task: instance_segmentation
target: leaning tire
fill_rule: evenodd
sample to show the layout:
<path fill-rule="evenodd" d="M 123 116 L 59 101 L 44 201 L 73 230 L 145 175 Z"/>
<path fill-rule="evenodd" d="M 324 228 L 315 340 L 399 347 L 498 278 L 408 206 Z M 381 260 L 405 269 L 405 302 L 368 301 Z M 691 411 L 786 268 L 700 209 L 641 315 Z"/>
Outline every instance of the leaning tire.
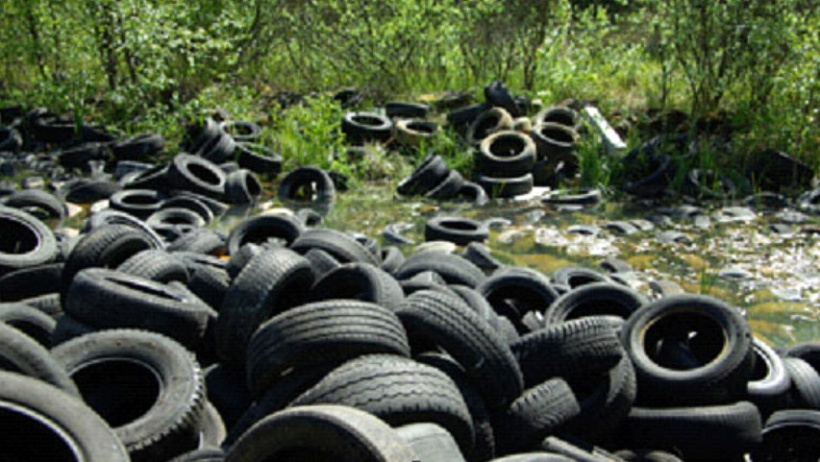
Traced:
<path fill-rule="evenodd" d="M 52 232 L 39 220 L 25 212 L 10 208 L 0 206 L 0 248 L 0 275 L 16 270 L 37 266 L 51 262 L 56 258 L 58 250 L 56 240 Z"/>

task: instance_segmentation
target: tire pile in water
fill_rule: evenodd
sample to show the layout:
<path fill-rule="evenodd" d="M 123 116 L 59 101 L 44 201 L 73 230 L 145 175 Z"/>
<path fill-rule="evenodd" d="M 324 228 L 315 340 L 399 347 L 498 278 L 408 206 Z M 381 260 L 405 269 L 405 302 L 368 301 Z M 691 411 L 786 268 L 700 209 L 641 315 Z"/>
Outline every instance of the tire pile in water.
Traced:
<path fill-rule="evenodd" d="M 167 164 L 147 164 L 162 148 L 162 137 L 147 135 L 123 141 L 90 126 L 79 129 L 44 110 L 23 114 L 0 142 L 5 172 L 21 167 L 44 173 L 56 191 L 4 187 L 0 223 L 0 460 L 166 461 L 380 461 L 384 462 L 535 461 L 817 461 L 820 449 L 820 344 L 803 344 L 778 352 L 754 337 L 741 310 L 709 296 L 679 293 L 654 300 L 619 283 L 616 275 L 572 266 L 551 274 L 499 264 L 482 243 L 490 232 L 483 224 L 457 217 L 432 218 L 424 231 L 429 240 L 446 240 L 462 248 L 455 252 L 429 250 L 406 255 L 398 246 L 382 246 L 373 237 L 321 227 L 321 214 L 303 210 L 245 218 L 227 234 L 206 227 L 230 207 L 253 202 L 262 191 L 255 174 L 276 176 L 282 158 L 253 144 L 258 127 L 249 123 L 204 121 L 191 127 L 184 149 Z M 325 171 L 301 167 L 283 178 L 278 197 L 287 204 L 331 204 L 335 185 Z M 77 237 L 60 229 L 69 202 L 90 204 L 106 198 L 111 208 L 92 211 Z M 98 162 L 114 154 L 120 181 L 110 181 Z M 88 175 L 78 180 L 66 171 L 86 168 Z M 495 138 L 497 143 L 518 143 L 506 135 Z M 497 166 L 488 171 L 518 176 Z M 30 187 L 46 181 L 28 178 Z"/>

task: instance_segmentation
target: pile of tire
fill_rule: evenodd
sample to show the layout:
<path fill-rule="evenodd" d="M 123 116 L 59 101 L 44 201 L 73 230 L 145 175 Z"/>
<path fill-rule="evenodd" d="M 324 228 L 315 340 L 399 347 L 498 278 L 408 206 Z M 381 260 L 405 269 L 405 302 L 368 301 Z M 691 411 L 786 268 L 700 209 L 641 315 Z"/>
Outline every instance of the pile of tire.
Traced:
<path fill-rule="evenodd" d="M 478 205 L 486 203 L 488 199 L 486 192 L 479 184 L 465 180 L 458 170 L 451 169 L 443 158 L 438 155 L 431 155 L 426 157 L 418 167 L 407 177 L 400 181 L 397 187 L 398 194 L 404 196 L 420 196 L 436 200 L 462 202 L 468 202 Z"/>

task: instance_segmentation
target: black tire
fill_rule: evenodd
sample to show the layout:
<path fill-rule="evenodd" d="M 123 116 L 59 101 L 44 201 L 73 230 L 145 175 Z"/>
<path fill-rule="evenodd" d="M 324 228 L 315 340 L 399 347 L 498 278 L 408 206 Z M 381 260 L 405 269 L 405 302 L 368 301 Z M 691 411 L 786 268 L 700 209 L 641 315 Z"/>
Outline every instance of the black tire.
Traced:
<path fill-rule="evenodd" d="M 366 263 L 348 263 L 331 270 L 315 283 L 311 290 L 310 299 L 314 301 L 337 299 L 354 299 L 374 303 L 391 311 L 396 311 L 405 297 L 401 286 L 395 278 L 380 268 Z"/>
<path fill-rule="evenodd" d="M 763 443 L 751 451 L 749 460 L 756 462 L 777 462 L 785 460 L 804 461 L 812 461 L 820 459 L 820 411 L 795 409 L 777 411 L 768 419 L 763 430 Z"/>
<path fill-rule="evenodd" d="M 391 138 L 393 130 L 393 124 L 390 119 L 377 113 L 371 112 L 349 112 L 344 115 L 341 126 L 342 133 L 351 144 L 358 145 L 373 141 L 380 142 L 386 142 Z"/>
<path fill-rule="evenodd" d="M 193 356 L 180 345 L 168 338 L 158 334 L 135 330 L 110 330 L 94 333 L 74 339 L 55 348 L 52 353 L 75 381 L 85 402 L 109 423 L 127 449 L 133 461 L 147 461 L 164 460 L 196 448 L 199 442 L 199 427 L 205 404 L 205 391 L 202 371 Z"/>
<path fill-rule="evenodd" d="M 814 341 L 810 341 L 808 342 L 802 342 L 790 347 L 785 350 L 784 356 L 800 358 L 810 364 L 814 369 L 820 373 L 820 342 Z"/>
<path fill-rule="evenodd" d="M 89 164 L 94 161 L 104 161 L 108 155 L 106 145 L 99 142 L 87 142 L 68 148 L 61 150 L 57 156 L 57 160 L 59 164 L 69 170 L 79 169 L 87 173 L 91 170 Z"/>
<path fill-rule="evenodd" d="M 455 201 L 458 202 L 467 202 L 477 206 L 485 205 L 490 200 L 483 188 L 477 183 L 470 181 L 465 181 L 459 191 Z"/>
<path fill-rule="evenodd" d="M 492 329 L 489 324 L 464 303 L 458 296 L 427 290 L 422 290 L 409 296 L 397 313 L 405 327 L 412 342 L 415 337 L 429 338 L 442 347 L 465 368 L 466 372 L 473 380 L 490 408 L 497 409 L 505 406 L 518 397 L 523 389 L 523 380 L 521 372 L 509 347 Z"/>
<path fill-rule="evenodd" d="M 96 229 L 104 226 L 113 225 L 124 225 L 132 228 L 145 234 L 147 238 L 152 242 L 154 248 L 164 248 L 164 242 L 160 236 L 141 220 L 127 213 L 109 209 L 94 213 L 88 218 L 83 228 L 83 232 L 87 234 Z"/>
<path fill-rule="evenodd" d="M 442 182 L 447 176 L 450 170 L 445 161 L 439 155 L 427 156 L 422 163 L 414 170 L 410 176 L 400 181 L 397 187 L 398 194 L 405 196 L 422 195 L 426 194 Z"/>
<path fill-rule="evenodd" d="M 506 265 L 494 258 L 490 249 L 482 243 L 476 242 L 472 242 L 467 244 L 466 245 L 461 254 L 462 257 L 473 263 L 481 269 L 489 276 L 501 269 Z M 488 228 L 487 222 L 484 222 L 484 226 Z"/>
<path fill-rule="evenodd" d="M 475 288 L 485 280 L 486 276 L 477 266 L 460 256 L 438 252 L 423 252 L 409 256 L 394 275 L 401 281 L 409 279 L 423 272 L 432 271 L 441 276 L 447 284 L 460 284 Z"/>
<path fill-rule="evenodd" d="M 482 140 L 475 158 L 475 169 L 480 173 L 494 177 L 513 178 L 532 172 L 536 158 L 535 144 L 529 136 L 516 131 L 505 130 L 496 132 Z"/>
<path fill-rule="evenodd" d="M 648 299 L 637 291 L 619 284 L 607 283 L 592 283 L 586 284 L 559 297 L 546 309 L 544 324 L 548 327 L 568 320 L 597 315 L 611 315 L 627 319 L 636 311 L 649 303 Z"/>
<path fill-rule="evenodd" d="M 58 194 L 64 199 L 62 200 L 76 204 L 92 204 L 102 200 L 108 199 L 114 194 L 123 188 L 118 184 L 103 180 L 83 180 L 69 186 L 65 189 L 58 190 Z"/>
<path fill-rule="evenodd" d="M 220 310 L 225 295 L 230 285 L 231 279 L 222 265 L 223 261 L 218 258 L 205 255 L 194 254 L 183 252 L 178 254 L 185 260 L 190 275 L 188 283 L 188 288 L 197 296 L 215 310 Z"/>
<path fill-rule="evenodd" d="M 387 246 L 381 249 L 381 258 L 382 262 L 380 268 L 389 274 L 393 275 L 404 262 L 405 260 L 404 255 L 398 247 L 394 246 Z"/>
<path fill-rule="evenodd" d="M 293 401 L 292 406 L 316 404 L 339 404 L 353 407 L 375 415 L 394 427 L 416 422 L 430 422 L 440 425 L 449 431 L 464 453 L 470 453 L 474 443 L 472 420 L 466 405 L 457 387 L 449 377 L 438 369 L 404 358 L 391 355 L 369 355 L 348 361 L 332 371 L 316 384 Z"/>
<path fill-rule="evenodd" d="M 61 344 L 78 337 L 98 331 L 99 329 L 93 327 L 74 319 L 71 315 L 63 314 L 57 319 L 54 331 L 52 337 L 52 341 L 51 348 L 55 347 Z"/>
<path fill-rule="evenodd" d="M 579 415 L 581 411 L 580 406 L 567 382 L 560 378 L 553 378 L 523 392 L 510 406 L 502 420 L 503 424 L 496 426 L 496 432 L 502 452 L 507 453 L 528 450 L 536 447 L 541 440 L 547 436 L 554 433 L 568 422 Z"/>
<path fill-rule="evenodd" d="M 270 415 L 252 427 L 230 449 L 225 460 L 229 462 L 254 462 L 262 460 L 274 460 L 287 461 L 328 459 L 349 462 L 411 462 L 418 461 L 417 455 L 401 439 L 391 427 L 373 415 L 347 406 L 329 405 L 295 407 Z"/>
<path fill-rule="evenodd" d="M 60 286 L 64 263 L 49 263 L 20 269 L 7 273 L 0 278 L 0 301 L 7 302 L 13 302 L 28 298 L 40 296 L 54 291 L 54 288 Z"/>
<path fill-rule="evenodd" d="M 303 204 L 312 203 L 321 206 L 330 204 L 334 201 L 336 189 L 332 180 L 326 171 L 316 167 L 300 167 L 288 173 L 282 180 L 279 186 L 277 193 L 278 198 L 285 203 L 296 203 Z"/>
<path fill-rule="evenodd" d="M 228 120 L 220 123 L 220 129 L 225 133 L 229 135 L 237 142 L 256 142 L 261 136 L 261 127 L 257 124 L 253 122 L 247 121 Z"/>
<path fill-rule="evenodd" d="M 226 162 L 233 157 L 233 154 L 236 146 L 236 142 L 233 137 L 223 132 L 221 132 L 217 137 L 213 138 L 193 153 L 206 160 L 218 164 Z"/>
<path fill-rule="evenodd" d="M 569 107 L 559 106 L 550 106 L 538 112 L 532 119 L 533 125 L 536 126 L 545 122 L 551 122 L 563 125 L 573 129 L 577 132 L 581 130 L 584 124 L 582 117 L 575 109 Z"/>
<path fill-rule="evenodd" d="M 647 170 L 649 171 L 647 175 L 641 178 L 626 183 L 623 188 L 626 193 L 641 197 L 653 197 L 662 193 L 670 184 L 675 175 L 676 168 L 672 161 L 671 157 L 664 155 L 659 156 L 653 156 L 646 160 L 649 164 Z M 630 162 L 635 162 L 639 159 L 628 156 L 623 159 L 624 164 Z"/>
<path fill-rule="evenodd" d="M 314 281 L 310 262 L 287 248 L 279 248 L 265 251 L 251 260 L 233 281 L 224 297 L 215 326 L 216 348 L 218 355 L 225 361 L 237 367 L 244 367 L 247 347 L 252 335 L 263 322 L 273 316 L 301 304 Z"/>
<path fill-rule="evenodd" d="M 425 194 L 425 197 L 435 200 L 444 201 L 454 199 L 463 186 L 464 182 L 463 176 L 456 170 L 450 170 L 444 180 Z"/>
<path fill-rule="evenodd" d="M 31 338 L 45 348 L 50 348 L 52 344 L 52 336 L 55 329 L 56 321 L 45 313 L 33 307 L 20 303 L 0 303 L 0 321 L 19 330 Z"/>
<path fill-rule="evenodd" d="M 233 228 L 228 236 L 227 245 L 228 255 L 234 256 L 245 245 L 250 243 L 262 245 L 269 243 L 276 243 L 286 246 L 290 246 L 304 230 L 302 223 L 294 216 L 278 214 L 261 215 L 245 219 Z"/>
<path fill-rule="evenodd" d="M 199 254 L 207 256 L 223 256 L 226 252 L 226 237 L 222 232 L 218 232 L 212 229 L 202 228 L 196 228 L 180 236 L 167 246 L 167 251 L 175 253 L 182 252 L 186 252 Z"/>
<path fill-rule="evenodd" d="M 276 177 L 281 171 L 283 161 L 282 156 L 262 145 L 252 143 L 238 142 L 235 151 L 238 153 L 237 160 L 240 167 L 250 170 L 260 175 L 266 176 L 270 178 Z"/>
<path fill-rule="evenodd" d="M 645 446 L 680 453 L 683 459 L 689 461 L 740 460 L 743 454 L 759 445 L 762 440 L 762 427 L 760 415 L 756 407 L 748 402 L 739 402 L 727 405 L 661 409 L 633 408 L 625 423 L 627 432 L 635 445 Z"/>
<path fill-rule="evenodd" d="M 61 294 L 64 303 L 69 288 L 76 274 L 84 269 L 93 267 L 108 268 L 115 268 L 132 256 L 142 251 L 150 249 L 157 249 L 158 247 L 148 234 L 131 226 L 117 224 L 96 228 L 84 235 L 72 250 L 65 264 L 62 275 Z"/>
<path fill-rule="evenodd" d="M 347 263 L 358 262 L 369 263 L 375 266 L 379 266 L 378 258 L 363 245 L 350 235 L 337 230 L 320 228 L 312 228 L 304 231 L 294 240 L 290 246 L 292 250 L 303 254 L 312 248 L 318 248 L 325 251 L 335 258 L 341 263 Z"/>
<path fill-rule="evenodd" d="M 586 284 L 602 282 L 611 282 L 611 279 L 607 276 L 594 270 L 585 267 L 569 266 L 557 269 L 551 276 L 553 283 L 566 286 L 571 289 L 575 289 Z"/>
<path fill-rule="evenodd" d="M 18 191 L 3 199 L 2 204 L 8 207 L 26 211 L 33 214 L 40 215 L 48 219 L 55 219 L 61 222 L 67 217 L 68 213 L 67 207 L 63 201 L 53 194 L 39 189 L 26 189 Z"/>
<path fill-rule="evenodd" d="M 197 449 L 180 455 L 166 462 L 224 462 L 226 456 L 224 450 L 217 447 L 211 447 L 207 446 L 200 449 Z"/>
<path fill-rule="evenodd" d="M 253 405 L 253 400 L 247 387 L 245 374 L 240 370 L 229 367 L 221 363 L 216 363 L 206 368 L 204 374 L 208 401 L 217 409 L 227 429 L 233 428 L 241 417 Z"/>
<path fill-rule="evenodd" d="M 529 193 L 533 189 L 534 183 L 533 175 L 528 173 L 519 177 L 505 178 L 499 178 L 480 174 L 475 178 L 475 182 L 481 186 L 490 198 L 510 198 Z"/>
<path fill-rule="evenodd" d="M 467 142 L 472 145 L 477 146 L 486 138 L 496 132 L 506 130 L 512 130 L 513 122 L 512 116 L 504 109 L 499 107 L 494 107 L 479 115 L 470 125 L 467 135 Z"/>
<path fill-rule="evenodd" d="M 484 94 L 487 102 L 494 106 L 503 108 L 513 117 L 518 117 L 522 115 L 514 99 L 503 82 L 504 81 L 496 80 L 484 87 Z"/>
<path fill-rule="evenodd" d="M 540 311 L 551 304 L 558 298 L 558 294 L 552 286 L 548 278 L 537 270 L 521 267 L 508 267 L 496 271 L 475 289 L 486 298 L 493 307 L 496 313 L 509 319 L 517 326 L 521 326 L 521 320 L 528 311 Z"/>
<path fill-rule="evenodd" d="M 59 318 L 63 313 L 61 302 L 61 297 L 59 293 L 49 293 L 34 297 L 22 299 L 19 302 L 33 307 L 55 319 Z"/>
<path fill-rule="evenodd" d="M 164 140 L 161 134 L 154 133 L 146 133 L 122 140 L 111 144 L 110 148 L 115 158 L 119 161 L 125 160 L 130 161 L 151 162 L 156 155 L 161 153 L 164 147 Z"/>
<path fill-rule="evenodd" d="M 169 166 L 165 164 L 161 164 L 145 170 L 124 176 L 119 181 L 124 189 L 145 189 L 156 190 L 162 192 L 166 192 L 170 186 L 168 179 Z"/>
<path fill-rule="evenodd" d="M 433 423 L 412 423 L 396 428 L 397 432 L 404 442 L 409 445 L 421 460 L 432 462 L 466 462 L 462 454 L 452 435 L 445 429 L 438 425 Z"/>
<path fill-rule="evenodd" d="M 117 271 L 161 283 L 166 284 L 172 281 L 178 281 L 183 283 L 187 283 L 190 277 L 187 266 L 183 260 L 177 256 L 171 253 L 156 249 L 150 249 L 138 253 L 129 258 L 117 267 Z"/>
<path fill-rule="evenodd" d="M 229 206 L 223 202 L 207 196 L 184 190 L 175 190 L 171 192 L 172 198 L 186 198 L 195 199 L 201 202 L 210 208 L 215 217 L 221 216 L 223 214 L 228 210 Z"/>
<path fill-rule="evenodd" d="M 226 177 L 224 172 L 214 163 L 197 156 L 182 153 L 175 156 L 169 167 L 168 174 L 168 182 L 172 188 L 192 192 L 214 198 L 222 198 L 225 193 L 225 187 Z"/>
<path fill-rule="evenodd" d="M 792 385 L 791 378 L 782 358 L 770 347 L 761 340 L 755 336 L 752 343 L 753 352 L 755 356 L 753 372 L 747 385 L 748 399 L 757 406 L 765 420 L 773 412 L 787 407 L 789 391 Z"/>
<path fill-rule="evenodd" d="M 303 305 L 271 318 L 260 326 L 250 340 L 247 356 L 248 383 L 253 396 L 258 397 L 283 373 L 292 368 L 306 368 L 323 363 L 336 364 L 364 355 L 383 353 L 410 357 L 410 348 L 402 324 L 393 312 L 372 303 L 349 300 L 330 300 Z"/>
<path fill-rule="evenodd" d="M 635 367 L 640 391 L 638 398 L 640 403 L 664 406 L 726 404 L 747 396 L 747 383 L 753 372 L 752 334 L 748 324 L 738 309 L 712 297 L 686 294 L 666 297 L 644 306 L 630 316 L 622 328 L 621 339 Z M 672 346 L 685 348 L 686 357 L 692 361 L 685 363 L 663 356 L 663 349 Z"/>
<path fill-rule="evenodd" d="M 188 291 L 116 271 L 99 268 L 89 268 L 78 273 L 71 285 L 66 297 L 64 307 L 67 313 L 79 321 L 93 327 L 106 329 L 119 328 L 141 329 L 164 334 L 195 351 L 202 343 L 209 320 L 217 314 L 212 309 Z"/>
<path fill-rule="evenodd" d="M 203 145 L 216 138 L 222 133 L 218 123 L 212 117 L 204 117 L 194 121 L 186 127 L 186 132 L 180 145 L 181 151 L 194 152 L 200 150 Z"/>
<path fill-rule="evenodd" d="M 588 376 L 605 373 L 618 364 L 625 354 L 617 335 L 616 327 L 612 321 L 603 317 L 587 317 L 559 324 L 530 333 L 510 345 L 523 374 L 525 386 L 532 387 L 552 377 L 571 377 Z"/>
<path fill-rule="evenodd" d="M 444 216 L 429 219 L 425 225 L 425 241 L 442 240 L 452 242 L 458 245 L 464 246 L 471 242 L 481 242 L 486 241 L 489 237 L 489 229 L 484 223 L 462 217 Z"/>
<path fill-rule="evenodd" d="M 126 450 L 113 430 L 91 409 L 78 398 L 47 384 L 31 378 L 8 372 L 0 372 L 0 414 L 4 429 L 0 436 L 0 458 L 7 460 L 81 460 L 89 462 L 128 462 L 130 459 Z"/>
<path fill-rule="evenodd" d="M 223 420 L 217 409 L 213 404 L 206 400 L 203 413 L 202 419 L 199 426 L 200 434 L 200 439 L 199 446 L 202 448 L 219 448 L 226 437 L 227 433 L 227 429 Z"/>
<path fill-rule="evenodd" d="M 395 139 L 398 144 L 405 146 L 411 146 L 418 147 L 424 139 L 428 142 L 439 133 L 440 129 L 439 125 L 433 122 L 416 119 L 402 119 L 395 122 Z"/>
<path fill-rule="evenodd" d="M 225 189 L 227 201 L 232 204 L 236 204 L 245 205 L 254 203 L 260 197 L 263 192 L 263 186 L 252 171 L 241 169 L 231 173 L 227 176 Z"/>
<path fill-rule="evenodd" d="M 813 369 L 809 363 L 799 358 L 791 357 L 786 357 L 782 359 L 791 380 L 792 385 L 790 390 L 789 399 L 790 407 L 818 410 L 820 410 L 820 375 L 817 371 Z"/>
<path fill-rule="evenodd" d="M 388 117 L 392 118 L 396 117 L 409 118 L 422 119 L 426 118 L 431 108 L 427 104 L 407 102 L 388 102 L 385 106 L 385 112 Z"/>
<path fill-rule="evenodd" d="M 176 196 L 165 200 L 164 200 L 160 208 L 162 209 L 171 208 L 183 208 L 194 212 L 202 218 L 206 224 L 209 224 L 216 218 L 213 212 L 202 200 L 191 197 L 183 196 Z"/>
<path fill-rule="evenodd" d="M 144 219 L 160 209 L 163 204 L 163 196 L 158 192 L 153 190 L 135 189 L 126 189 L 118 192 L 112 195 L 109 200 L 112 209 L 128 213 L 138 218 Z"/>
<path fill-rule="evenodd" d="M 56 240 L 53 233 L 41 221 L 27 213 L 19 210 L 0 206 L 0 276 L 16 270 L 33 267 L 49 263 L 55 259 L 58 251 Z"/>
<path fill-rule="evenodd" d="M 492 104 L 485 102 L 453 110 L 446 115 L 447 123 L 455 129 L 460 134 L 464 134 L 464 132 L 479 116 L 492 108 Z"/>
<path fill-rule="evenodd" d="M 67 393 L 79 398 L 80 394 L 76 386 L 59 362 L 55 361 L 46 348 L 20 330 L 4 322 L 0 322 L 0 369 L 11 372 L 22 374 L 44 382 L 60 389 Z"/>
<path fill-rule="evenodd" d="M 535 125 L 530 135 L 535 143 L 537 152 L 537 159 L 542 160 L 546 159 L 557 163 L 557 162 L 570 160 L 579 138 L 578 134 L 574 129 L 558 123 L 547 122 Z"/>

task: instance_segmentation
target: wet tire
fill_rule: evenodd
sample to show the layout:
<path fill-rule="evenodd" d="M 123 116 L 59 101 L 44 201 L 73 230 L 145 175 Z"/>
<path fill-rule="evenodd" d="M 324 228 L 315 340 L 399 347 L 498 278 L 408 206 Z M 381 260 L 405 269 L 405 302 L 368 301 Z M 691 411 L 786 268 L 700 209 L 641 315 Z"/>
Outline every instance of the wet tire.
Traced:
<path fill-rule="evenodd" d="M 372 303 L 349 300 L 330 300 L 300 306 L 272 318 L 261 325 L 249 342 L 247 366 L 249 387 L 257 398 L 283 373 L 292 368 L 306 368 L 323 363 L 338 364 L 356 357 L 371 354 L 392 354 L 409 357 L 410 349 L 404 328 L 395 314 L 388 310 Z"/>
<path fill-rule="evenodd" d="M 526 194 L 532 191 L 534 184 L 533 174 L 529 173 L 518 177 L 502 178 L 480 174 L 475 178 L 475 182 L 481 186 L 490 198 L 510 198 Z"/>
<path fill-rule="evenodd" d="M 137 330 L 111 330 L 91 334 L 69 341 L 55 348 L 52 353 L 75 381 L 85 402 L 106 420 L 126 447 L 133 461 L 147 461 L 164 460 L 197 448 L 199 440 L 199 427 L 205 403 L 203 376 L 198 364 L 190 353 L 177 343 L 161 335 Z"/>
<path fill-rule="evenodd" d="M 464 177 L 456 170 L 450 170 L 445 178 L 441 182 L 428 192 L 424 196 L 434 200 L 445 201 L 454 199 L 464 184 Z"/>
<path fill-rule="evenodd" d="M 427 221 L 425 225 L 425 241 L 442 240 L 452 242 L 458 245 L 464 246 L 471 242 L 481 242 L 486 241 L 489 237 L 489 228 L 484 224 L 474 220 L 458 217 L 445 216 L 432 218 Z"/>
<path fill-rule="evenodd" d="M 373 415 L 350 407 L 334 405 L 300 406 L 270 415 L 249 429 L 230 449 L 225 460 L 229 462 L 253 462 L 261 460 L 311 460 L 319 457 L 348 462 L 413 462 L 418 460 L 417 456 L 391 427 Z"/>
<path fill-rule="evenodd" d="M 424 195 L 441 183 L 448 176 L 449 168 L 443 159 L 437 155 L 426 157 L 424 161 L 415 169 L 411 175 L 400 182 L 397 187 L 397 192 L 401 195 L 409 196 L 416 195 Z"/>
<path fill-rule="evenodd" d="M 0 458 L 8 460 L 75 460 L 79 457 L 88 462 L 128 462 L 130 458 L 115 432 L 90 408 L 78 398 L 47 384 L 31 378 L 8 372 L 0 372 L 0 419 L 4 424 L 4 430 L 0 436 Z"/>

